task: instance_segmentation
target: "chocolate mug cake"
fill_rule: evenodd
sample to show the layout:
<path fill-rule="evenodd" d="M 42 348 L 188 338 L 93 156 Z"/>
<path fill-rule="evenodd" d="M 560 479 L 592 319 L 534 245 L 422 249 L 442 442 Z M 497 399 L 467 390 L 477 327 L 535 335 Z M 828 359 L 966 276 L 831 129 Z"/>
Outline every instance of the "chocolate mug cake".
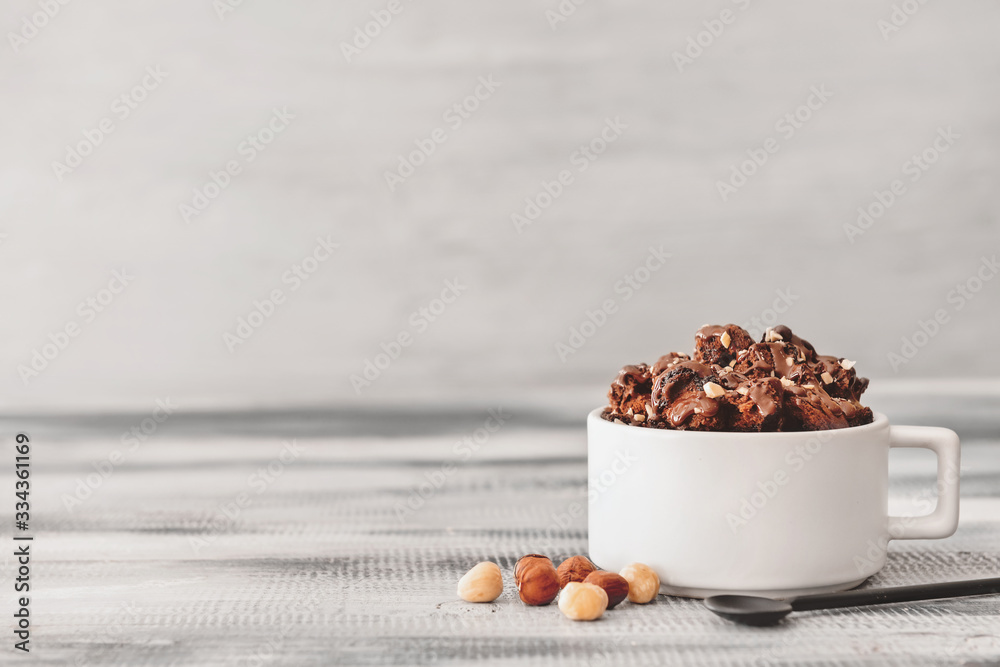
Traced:
<path fill-rule="evenodd" d="M 706 325 L 697 331 L 693 356 L 674 352 L 663 356 L 652 365 L 640 364 L 625 366 L 611 385 L 608 406 L 601 415 L 606 420 L 649 428 L 684 430 L 748 432 L 761 431 L 807 431 L 837 429 L 872 423 L 873 411 L 860 403 L 860 397 L 868 385 L 868 379 L 856 376 L 853 361 L 838 357 L 818 354 L 813 346 L 783 325 L 767 329 L 758 343 L 746 331 L 733 323 L 724 326 Z"/>

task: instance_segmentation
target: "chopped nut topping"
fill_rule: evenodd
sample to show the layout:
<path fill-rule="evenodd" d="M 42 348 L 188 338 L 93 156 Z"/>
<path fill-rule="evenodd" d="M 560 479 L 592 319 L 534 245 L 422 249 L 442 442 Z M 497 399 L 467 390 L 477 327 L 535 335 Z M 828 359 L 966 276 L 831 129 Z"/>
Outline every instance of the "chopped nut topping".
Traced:
<path fill-rule="evenodd" d="M 612 382 L 608 394 L 608 403 L 600 415 L 607 420 L 648 429 L 748 432 L 830 430 L 871 423 L 874 415 L 869 408 L 852 405 L 869 384 L 866 378 L 855 378 L 856 362 L 839 356 L 822 354 L 806 341 L 781 324 L 759 325 L 755 336 L 736 325 L 709 325 L 696 332 L 694 353 L 670 352 L 657 358 L 653 364 L 638 363 L 624 366 Z"/>
<path fill-rule="evenodd" d="M 725 390 L 718 384 L 713 382 L 709 382 L 704 384 L 703 388 L 706 394 L 710 398 L 716 398 L 725 394 Z"/>
<path fill-rule="evenodd" d="M 622 424 L 625 423 L 620 419 L 615 419 L 613 423 Z"/>

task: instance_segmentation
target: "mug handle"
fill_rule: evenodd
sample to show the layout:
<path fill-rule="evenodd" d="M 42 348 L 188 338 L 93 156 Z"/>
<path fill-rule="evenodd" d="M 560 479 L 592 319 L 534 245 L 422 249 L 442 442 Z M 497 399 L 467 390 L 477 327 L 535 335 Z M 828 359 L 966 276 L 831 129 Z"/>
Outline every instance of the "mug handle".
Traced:
<path fill-rule="evenodd" d="M 932 513 L 920 516 L 890 516 L 888 525 L 889 539 L 934 539 L 950 537 L 958 527 L 959 509 L 960 444 L 958 435 L 952 430 L 938 427 L 894 425 L 890 427 L 890 448 L 925 448 L 934 451 L 937 457 L 937 505 Z"/>

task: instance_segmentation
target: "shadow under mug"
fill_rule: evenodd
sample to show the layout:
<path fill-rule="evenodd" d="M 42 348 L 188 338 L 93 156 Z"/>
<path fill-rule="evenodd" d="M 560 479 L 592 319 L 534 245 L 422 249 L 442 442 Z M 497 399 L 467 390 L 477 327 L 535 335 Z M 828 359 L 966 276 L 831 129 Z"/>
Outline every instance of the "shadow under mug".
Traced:
<path fill-rule="evenodd" d="M 664 430 L 608 422 L 597 408 L 588 415 L 589 549 L 591 559 L 601 568 L 616 572 L 630 562 L 644 562 L 659 574 L 662 593 L 693 597 L 725 593 L 744 593 L 776 597 L 844 590 L 855 587 L 885 566 L 888 541 L 895 539 L 937 539 L 953 535 L 958 524 L 960 447 L 958 436 L 951 430 L 936 427 L 892 426 L 884 415 L 877 413 L 871 424 L 827 431 L 751 433 Z M 937 454 L 937 504 L 932 513 L 920 517 L 888 515 L 888 453 L 894 447 L 928 448 Z"/>

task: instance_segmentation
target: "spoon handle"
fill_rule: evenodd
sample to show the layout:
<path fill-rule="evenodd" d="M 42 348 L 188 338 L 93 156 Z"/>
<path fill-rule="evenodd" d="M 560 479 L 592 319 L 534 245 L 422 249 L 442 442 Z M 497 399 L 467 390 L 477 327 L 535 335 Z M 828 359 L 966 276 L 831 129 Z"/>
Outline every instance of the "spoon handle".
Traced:
<path fill-rule="evenodd" d="M 982 595 L 1000 593 L 1000 577 L 993 578 L 915 585 L 882 589 L 868 589 L 802 596 L 787 600 L 795 611 L 822 609 L 853 606 L 863 606 L 899 602 Z"/>

